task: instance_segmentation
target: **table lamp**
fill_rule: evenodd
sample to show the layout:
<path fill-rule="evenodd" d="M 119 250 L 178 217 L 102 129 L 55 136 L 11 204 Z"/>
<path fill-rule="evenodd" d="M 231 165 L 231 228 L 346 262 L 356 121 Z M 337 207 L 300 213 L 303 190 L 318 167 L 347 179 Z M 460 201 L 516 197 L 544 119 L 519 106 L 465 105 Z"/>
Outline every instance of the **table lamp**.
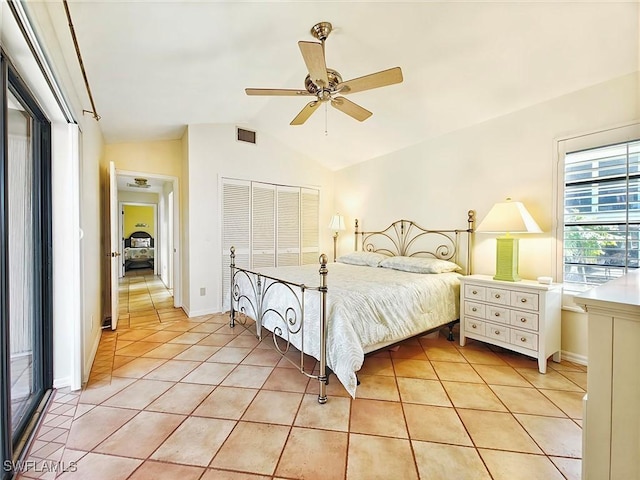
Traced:
<path fill-rule="evenodd" d="M 519 253 L 518 238 L 511 237 L 511 233 L 539 233 L 543 232 L 521 202 L 514 202 L 508 197 L 505 202 L 496 203 L 478 226 L 475 232 L 488 233 L 500 233 L 505 235 L 497 238 L 496 259 L 496 273 L 493 279 L 513 282 L 521 280 L 518 273 L 518 259 Z"/>
<path fill-rule="evenodd" d="M 333 236 L 334 248 L 334 262 L 336 261 L 337 253 L 337 239 L 340 231 L 344 231 L 345 229 L 344 217 L 339 214 L 335 214 L 331 219 L 329 225 L 329 229 L 335 232 Z"/>

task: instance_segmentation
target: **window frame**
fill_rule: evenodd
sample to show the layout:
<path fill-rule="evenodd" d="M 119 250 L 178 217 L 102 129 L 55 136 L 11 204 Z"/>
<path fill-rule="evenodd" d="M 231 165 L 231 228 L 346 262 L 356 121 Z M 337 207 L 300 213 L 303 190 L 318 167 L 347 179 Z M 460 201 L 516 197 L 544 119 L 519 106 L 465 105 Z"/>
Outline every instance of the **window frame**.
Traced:
<path fill-rule="evenodd" d="M 3 345 L 0 361 L 3 383 L 0 393 L 0 410 L 3 420 L 0 426 L 0 433 L 3 465 L 8 461 L 14 461 L 25 453 L 26 440 L 37 423 L 33 421 L 42 413 L 41 404 L 49 395 L 53 386 L 53 312 L 52 195 L 52 152 L 51 123 L 40 107 L 34 94 L 21 77 L 4 50 L 0 49 L 0 84 L 2 89 L 0 115 L 0 216 L 0 304 L 0 341 Z M 11 378 L 9 329 L 10 317 L 7 290 L 9 286 L 8 229 L 7 215 L 8 199 L 6 160 L 8 153 L 7 94 L 8 90 L 18 99 L 32 120 L 33 201 L 34 249 L 34 320 L 34 397 L 18 424 L 12 430 L 11 421 L 11 385 L 5 382 Z M 15 472 L 12 464 L 10 469 L 4 469 L 1 478 L 8 478 Z"/>
<path fill-rule="evenodd" d="M 569 153 L 640 140 L 640 120 L 598 130 L 556 139 L 554 153 L 556 164 L 556 171 L 554 177 L 554 189 L 556 193 L 554 197 L 554 210 L 556 214 L 554 221 L 555 226 L 554 259 L 555 257 L 554 276 L 558 282 L 563 282 L 564 276 L 564 236 L 565 232 L 564 223 L 565 181 L 565 156 Z M 570 310 L 583 311 L 580 307 L 576 306 L 573 301 L 573 296 L 586 290 L 582 288 L 576 288 L 576 284 L 566 283 L 564 290 L 565 298 L 563 302 L 563 308 Z"/>

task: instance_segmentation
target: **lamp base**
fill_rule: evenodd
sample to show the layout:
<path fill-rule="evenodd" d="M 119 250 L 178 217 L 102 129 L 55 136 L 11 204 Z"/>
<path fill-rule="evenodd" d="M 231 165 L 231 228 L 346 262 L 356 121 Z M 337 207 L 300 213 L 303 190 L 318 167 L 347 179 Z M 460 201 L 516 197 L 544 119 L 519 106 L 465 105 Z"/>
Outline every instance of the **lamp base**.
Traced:
<path fill-rule="evenodd" d="M 506 237 L 501 237 L 496 239 L 497 243 L 496 256 L 496 273 L 493 279 L 498 280 L 515 282 L 521 280 L 518 273 L 518 260 L 519 252 L 518 239 L 513 237 L 508 236 Z"/>

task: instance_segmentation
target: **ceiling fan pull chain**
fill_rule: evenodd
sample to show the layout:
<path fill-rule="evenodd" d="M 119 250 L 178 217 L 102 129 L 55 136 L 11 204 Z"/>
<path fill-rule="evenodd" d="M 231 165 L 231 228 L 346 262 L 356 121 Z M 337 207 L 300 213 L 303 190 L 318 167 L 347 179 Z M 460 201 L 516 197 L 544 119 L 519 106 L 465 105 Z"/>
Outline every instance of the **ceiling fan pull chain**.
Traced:
<path fill-rule="evenodd" d="M 328 136 L 328 110 L 327 103 L 329 102 L 324 102 L 325 110 L 325 136 Z"/>

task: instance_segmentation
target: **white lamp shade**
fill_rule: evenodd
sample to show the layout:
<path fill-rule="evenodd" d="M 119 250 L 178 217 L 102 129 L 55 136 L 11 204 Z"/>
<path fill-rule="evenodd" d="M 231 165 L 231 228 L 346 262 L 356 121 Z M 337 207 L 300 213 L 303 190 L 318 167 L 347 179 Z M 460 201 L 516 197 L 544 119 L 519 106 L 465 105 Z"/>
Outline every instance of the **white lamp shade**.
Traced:
<path fill-rule="evenodd" d="M 476 232 L 493 233 L 539 233 L 543 232 L 521 202 L 508 201 L 496 203 L 478 226 Z"/>
<path fill-rule="evenodd" d="M 333 231 L 341 231 L 345 230 L 344 216 L 337 214 L 332 217 L 329 225 L 329 229 Z"/>

